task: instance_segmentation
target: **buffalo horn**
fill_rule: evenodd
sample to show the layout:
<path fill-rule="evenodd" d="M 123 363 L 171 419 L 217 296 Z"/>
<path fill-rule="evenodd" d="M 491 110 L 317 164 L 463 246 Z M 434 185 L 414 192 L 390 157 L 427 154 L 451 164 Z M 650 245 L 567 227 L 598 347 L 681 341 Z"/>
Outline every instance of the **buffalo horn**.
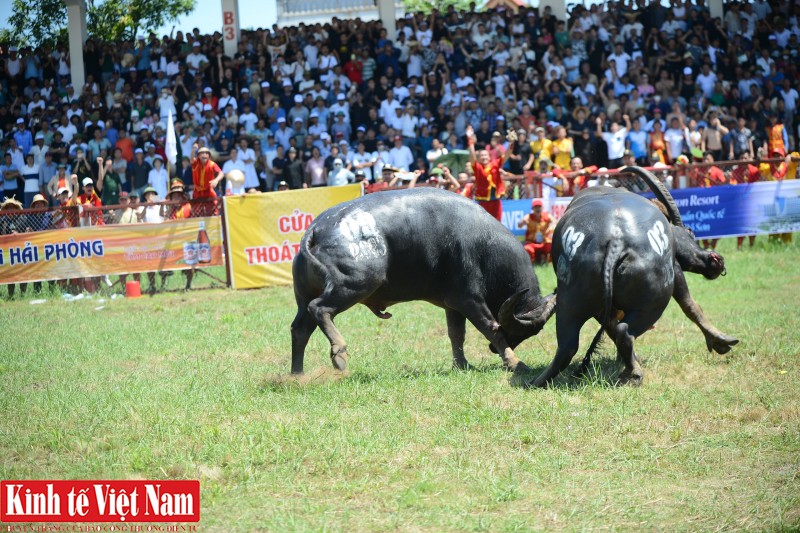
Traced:
<path fill-rule="evenodd" d="M 647 184 L 658 200 L 662 202 L 666 208 L 672 223 L 677 226 L 683 226 L 681 217 L 677 206 L 668 190 L 652 173 L 645 169 L 637 166 L 627 166 L 620 169 L 620 172 L 630 172 L 642 178 Z"/>
<path fill-rule="evenodd" d="M 556 294 L 551 294 L 544 299 L 543 304 L 530 311 L 521 315 L 515 315 L 516 321 L 526 328 L 535 327 L 541 328 L 549 319 L 556 310 Z"/>
<path fill-rule="evenodd" d="M 520 299 L 524 295 L 530 290 L 526 288 L 512 295 L 502 304 L 498 314 L 499 323 L 507 326 L 518 322 L 517 318 L 514 312 Z"/>

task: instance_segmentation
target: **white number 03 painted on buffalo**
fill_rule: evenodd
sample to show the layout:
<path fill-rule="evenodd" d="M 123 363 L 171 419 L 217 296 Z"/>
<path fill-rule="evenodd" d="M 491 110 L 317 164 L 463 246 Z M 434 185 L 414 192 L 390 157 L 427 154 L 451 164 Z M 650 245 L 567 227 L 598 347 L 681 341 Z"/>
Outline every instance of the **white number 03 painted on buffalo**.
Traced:
<path fill-rule="evenodd" d="M 657 221 L 654 225 L 652 229 L 648 230 L 647 234 L 651 246 L 656 253 L 661 256 L 669 249 L 669 243 L 668 236 L 666 235 L 664 226 L 661 221 Z"/>
<path fill-rule="evenodd" d="M 343 218 L 340 222 L 340 232 L 344 239 L 351 255 L 355 259 L 373 258 L 383 256 L 388 252 L 384 238 L 378 230 L 375 219 L 371 214 L 361 211 L 356 211 Z"/>
<path fill-rule="evenodd" d="M 573 227 L 571 226 L 567 228 L 562 236 L 562 245 L 564 252 L 569 260 L 573 258 L 584 240 L 585 234 L 582 232 L 575 231 Z"/>

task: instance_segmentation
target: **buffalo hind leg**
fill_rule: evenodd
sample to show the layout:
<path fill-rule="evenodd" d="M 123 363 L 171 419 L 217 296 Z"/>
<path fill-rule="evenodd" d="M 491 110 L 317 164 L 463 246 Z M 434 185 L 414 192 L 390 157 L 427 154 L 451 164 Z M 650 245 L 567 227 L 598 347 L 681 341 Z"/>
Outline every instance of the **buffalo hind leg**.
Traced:
<path fill-rule="evenodd" d="M 578 321 L 573 317 L 568 317 L 564 314 L 557 314 L 557 322 L 556 326 L 558 345 L 554 359 L 551 363 L 530 385 L 541 388 L 549 386 L 554 378 L 569 365 L 572 359 L 577 352 L 579 345 L 580 332 L 583 322 Z"/>
<path fill-rule="evenodd" d="M 294 320 L 291 325 L 292 349 L 292 357 L 291 374 L 302 374 L 303 372 L 305 350 L 311 335 L 316 328 L 317 324 L 313 316 L 308 310 L 307 305 L 298 303 L 298 311 Z"/>
<path fill-rule="evenodd" d="M 624 322 L 620 322 L 613 330 L 613 336 L 619 357 L 623 361 L 625 368 L 619 377 L 620 383 L 635 386 L 641 385 L 643 378 L 643 371 L 634 350 L 634 343 L 635 337 L 629 333 L 629 325 Z"/>
<path fill-rule="evenodd" d="M 320 297 L 312 301 L 308 306 L 308 310 L 315 320 L 329 341 L 331 345 L 330 355 L 332 363 L 335 369 L 342 371 L 346 370 L 347 366 L 347 348 L 345 339 L 334 325 L 333 318 L 340 313 L 345 311 L 357 303 L 358 299 L 354 298 L 350 301 L 343 299 L 341 295 L 334 296 L 326 292 Z"/>
<path fill-rule="evenodd" d="M 471 368 L 464 355 L 464 349 L 466 317 L 459 312 L 451 309 L 445 309 L 448 333 L 451 344 L 454 368 L 461 370 L 465 370 Z"/>

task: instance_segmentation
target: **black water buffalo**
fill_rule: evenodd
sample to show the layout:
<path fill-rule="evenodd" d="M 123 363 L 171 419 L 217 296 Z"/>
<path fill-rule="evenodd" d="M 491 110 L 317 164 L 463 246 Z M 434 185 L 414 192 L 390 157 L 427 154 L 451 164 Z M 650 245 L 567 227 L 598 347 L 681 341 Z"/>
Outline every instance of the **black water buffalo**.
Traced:
<path fill-rule="evenodd" d="M 558 311 L 556 321 L 558 347 L 553 362 L 531 383 L 535 386 L 545 386 L 568 365 L 578 349 L 580 329 L 587 320 L 594 318 L 602 325 L 592 345 L 596 345 L 604 331 L 611 337 L 625 366 L 619 381 L 636 385 L 642 382 L 642 370 L 634 351 L 633 341 L 655 324 L 673 297 L 677 300 L 685 314 L 701 328 L 708 347 L 723 354 L 739 341 L 718 331 L 705 317 L 701 309 L 692 299 L 683 272 L 697 273 L 713 280 L 725 272 L 724 259 L 717 252 L 701 250 L 690 230 L 683 226 L 677 206 L 666 188 L 648 171 L 635 167 L 626 168 L 642 178 L 665 208 L 667 218 L 654 203 L 627 190 L 602 187 L 586 189 L 577 194 L 558 223 L 553 235 L 552 258 L 558 281 Z M 591 355 L 591 348 L 582 366 L 584 371 Z"/>
<path fill-rule="evenodd" d="M 302 239 L 300 250 L 293 263 L 294 288 L 298 309 L 292 325 L 292 373 L 302 373 L 305 348 L 313 331 L 318 325 L 331 343 L 330 357 L 335 368 L 345 370 L 347 362 L 346 342 L 333 323 L 334 317 L 358 303 L 364 304 L 379 318 L 389 318 L 386 308 L 393 304 L 420 299 L 444 308 L 455 368 L 468 367 L 463 351 L 466 319 L 470 321 L 493 345 L 510 371 L 525 367 L 512 351 L 520 342 L 538 333 L 556 308 L 554 294 L 543 299 L 530 259 L 521 245 L 507 229 L 475 203 L 451 192 L 428 188 L 408 190 L 376 193 L 329 208 L 313 222 Z"/>

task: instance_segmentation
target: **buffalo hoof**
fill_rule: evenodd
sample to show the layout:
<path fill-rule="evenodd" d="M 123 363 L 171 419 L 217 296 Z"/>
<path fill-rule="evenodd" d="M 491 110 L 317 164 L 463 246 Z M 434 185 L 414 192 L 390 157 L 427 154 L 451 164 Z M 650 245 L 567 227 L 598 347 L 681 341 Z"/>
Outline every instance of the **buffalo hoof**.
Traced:
<path fill-rule="evenodd" d="M 713 351 L 719 354 L 725 354 L 729 352 L 734 345 L 738 344 L 739 340 L 733 337 L 722 334 L 718 336 L 713 336 L 709 335 L 706 340 L 708 351 Z"/>
<path fill-rule="evenodd" d="M 465 360 L 461 361 L 453 361 L 453 367 L 455 370 L 464 371 L 470 371 L 475 369 L 476 368 Z"/>
<path fill-rule="evenodd" d="M 347 370 L 347 363 L 346 354 L 342 353 L 331 356 L 333 366 L 336 370 L 343 371 Z"/>
<path fill-rule="evenodd" d="M 623 371 L 619 377 L 619 385 L 623 385 L 627 386 L 638 387 L 642 385 L 643 379 L 643 375 L 639 373 L 631 372 L 627 371 Z"/>
<path fill-rule="evenodd" d="M 529 367 L 522 361 L 518 361 L 514 363 L 504 363 L 503 365 L 505 370 L 509 372 L 518 373 L 524 373 L 530 371 Z"/>

